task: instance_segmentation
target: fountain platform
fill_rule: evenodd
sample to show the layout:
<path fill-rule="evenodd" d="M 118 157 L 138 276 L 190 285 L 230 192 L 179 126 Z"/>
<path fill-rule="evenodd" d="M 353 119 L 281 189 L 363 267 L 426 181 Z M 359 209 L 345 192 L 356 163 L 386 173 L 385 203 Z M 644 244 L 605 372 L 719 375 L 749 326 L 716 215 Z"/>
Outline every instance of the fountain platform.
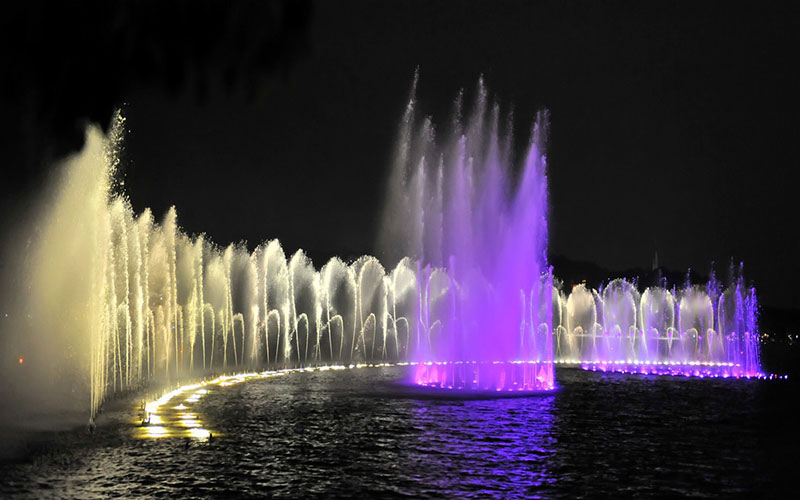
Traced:
<path fill-rule="evenodd" d="M 553 361 L 518 361 L 502 362 L 452 361 L 417 363 L 413 370 L 413 382 L 419 388 L 424 388 L 430 392 L 442 392 L 463 391 L 480 394 L 517 393 L 538 393 L 554 390 Z"/>

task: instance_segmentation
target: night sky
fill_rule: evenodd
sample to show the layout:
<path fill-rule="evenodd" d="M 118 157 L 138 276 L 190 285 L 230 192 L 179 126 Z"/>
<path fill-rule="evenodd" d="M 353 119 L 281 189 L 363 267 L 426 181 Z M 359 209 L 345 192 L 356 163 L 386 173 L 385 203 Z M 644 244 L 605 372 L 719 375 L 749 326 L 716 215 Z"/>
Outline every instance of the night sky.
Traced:
<path fill-rule="evenodd" d="M 53 159 L 80 147 L 83 125 L 88 119 L 107 125 L 114 107 L 122 104 L 129 128 L 123 172 L 126 192 L 137 212 L 150 206 L 158 218 L 174 203 L 183 229 L 191 234 L 204 232 L 220 245 L 245 239 L 250 247 L 277 236 L 289 253 L 302 246 L 320 267 L 332 255 L 351 257 L 374 251 L 388 166 L 415 69 L 419 66 L 418 109 L 443 125 L 449 122 L 453 99 L 462 87 L 469 101 L 480 75 L 505 110 L 513 107 L 520 150 L 525 145 L 532 117 L 542 106 L 551 109 L 551 141 L 548 156 L 551 200 L 550 253 L 614 270 L 649 267 L 656 250 L 662 265 L 674 270 L 707 269 L 714 260 L 723 271 L 730 258 L 745 261 L 746 277 L 754 282 L 764 305 L 800 308 L 797 220 L 797 77 L 798 17 L 789 2 L 740 6 L 725 2 L 481 2 L 243 2 L 235 10 L 220 11 L 222 2 L 183 2 L 164 7 L 159 1 L 54 10 L 37 2 L 11 8 L 3 20 L 2 147 L 6 177 L 0 192 L 6 221 L 41 186 Z"/>

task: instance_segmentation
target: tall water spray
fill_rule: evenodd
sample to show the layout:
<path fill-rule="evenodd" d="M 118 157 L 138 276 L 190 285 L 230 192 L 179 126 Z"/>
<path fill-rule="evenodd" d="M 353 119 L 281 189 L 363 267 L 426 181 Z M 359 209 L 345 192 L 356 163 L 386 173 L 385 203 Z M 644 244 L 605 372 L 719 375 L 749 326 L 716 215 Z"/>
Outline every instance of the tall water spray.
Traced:
<path fill-rule="evenodd" d="M 481 79 L 474 104 L 467 119 L 462 119 L 462 96 L 458 97 L 450 133 L 439 139 L 429 118 L 417 121 L 414 91 L 403 116 L 398 145 L 389 184 L 381 244 L 388 255 L 409 255 L 418 260 L 421 301 L 417 319 L 419 339 L 412 359 L 418 363 L 414 379 L 419 384 L 443 388 L 493 390 L 540 390 L 553 388 L 552 313 L 553 278 L 547 262 L 547 214 L 548 200 L 545 153 L 548 113 L 538 112 L 527 151 L 518 168 L 514 170 L 511 122 L 489 98 Z"/>
<path fill-rule="evenodd" d="M 318 270 L 302 249 L 287 257 L 279 241 L 270 240 L 249 251 L 243 243 L 219 247 L 202 236 L 183 233 L 174 206 L 157 222 L 148 208 L 138 215 L 114 186 L 125 121 L 118 113 L 108 135 L 88 126 L 84 149 L 63 163 L 38 212 L 15 239 L 14 275 L 4 277 L 4 299 L 13 319 L 2 323 L 3 352 L 19 352 L 19 365 L 0 364 L 11 386 L 20 384 L 22 394 L 38 393 L 22 382 L 39 383 L 39 407 L 56 400 L 87 401 L 92 417 L 109 395 L 155 381 L 171 381 L 180 376 L 268 367 L 414 361 L 414 382 L 440 388 L 490 390 L 545 390 L 554 388 L 554 361 L 579 361 L 646 372 L 748 376 L 760 375 L 755 290 L 746 287 L 740 271 L 725 290 L 713 278 L 707 287 L 688 286 L 679 291 L 654 286 L 641 294 L 633 284 L 618 279 L 599 291 L 576 286 L 568 298 L 555 288 L 546 256 L 548 200 L 545 153 L 547 113 L 538 113 L 526 154 L 514 168 L 511 125 L 480 83 L 469 117 L 463 120 L 459 96 L 449 134 L 437 139 L 431 119 L 417 120 L 413 91 L 403 118 L 388 189 L 381 244 L 392 269 L 368 255 L 347 263 L 334 257 Z"/>
<path fill-rule="evenodd" d="M 10 335 L 21 340 L 11 348 L 25 357 L 26 369 L 31 365 L 47 368 L 34 378 L 70 378 L 69 388 L 53 389 L 44 398 L 66 391 L 76 401 L 88 397 L 92 417 L 108 396 L 153 381 L 170 382 L 181 376 L 255 368 L 404 361 L 418 336 L 415 319 L 421 303 L 415 264 L 404 258 L 389 272 L 375 257 L 364 256 L 348 264 L 334 257 L 318 271 L 302 249 L 287 257 L 279 241 L 270 240 L 249 251 L 242 243 L 219 247 L 201 235 L 189 236 L 180 229 L 176 208 L 172 207 L 158 223 L 148 209 L 136 216 L 126 198 L 114 189 L 120 149 L 123 143 L 124 118 L 118 113 L 107 136 L 94 126 L 88 128 L 84 149 L 61 165 L 58 181 L 43 203 L 41 211 L 21 239 L 25 248 L 15 249 L 21 260 L 14 312 L 25 312 L 29 321 L 3 332 L 4 344 Z"/>

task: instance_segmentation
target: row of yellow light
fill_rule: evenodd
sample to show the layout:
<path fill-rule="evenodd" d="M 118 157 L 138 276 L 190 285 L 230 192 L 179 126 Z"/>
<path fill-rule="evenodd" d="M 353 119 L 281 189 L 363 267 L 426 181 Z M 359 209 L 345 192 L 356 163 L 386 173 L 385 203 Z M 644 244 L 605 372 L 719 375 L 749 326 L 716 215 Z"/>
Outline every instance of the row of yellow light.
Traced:
<path fill-rule="evenodd" d="M 142 430 L 137 436 L 145 438 L 176 437 L 190 437 L 201 440 L 207 440 L 211 434 L 208 430 L 204 429 L 201 421 L 196 413 L 187 411 L 204 396 L 209 393 L 209 386 L 227 387 L 255 379 L 263 379 L 287 375 L 292 373 L 339 370 L 375 367 L 406 366 L 418 363 L 401 362 L 391 363 L 341 365 L 331 365 L 312 367 L 280 369 L 220 376 L 210 380 L 179 387 L 162 395 L 158 399 L 148 402 L 144 408 L 145 414 L 139 417 L 147 422 L 135 421 Z M 740 366 L 729 362 L 713 362 L 693 361 L 684 363 L 672 361 L 654 361 L 642 362 L 631 360 L 619 360 L 606 362 L 574 360 L 554 360 L 553 363 L 563 365 L 624 365 L 663 366 L 710 366 L 725 367 Z M 475 364 L 479 362 L 451 362 L 443 361 L 419 363 L 429 366 L 434 365 L 445 365 Z M 176 406 L 164 409 L 172 400 L 188 393 L 192 393 Z M 538 363 L 538 361 L 528 361 L 514 360 L 511 364 Z M 492 362 L 499 365 L 504 362 Z"/>
<path fill-rule="evenodd" d="M 287 375 L 292 373 L 339 370 L 373 367 L 407 366 L 409 362 L 397 363 L 364 364 L 344 365 L 330 365 L 315 367 L 291 368 L 258 372 L 251 372 L 219 376 L 213 379 L 179 387 L 162 395 L 157 399 L 144 404 L 144 414 L 139 413 L 139 419 L 132 421 L 141 429 L 136 436 L 141 438 L 189 437 L 201 440 L 206 440 L 211 436 L 211 432 L 203 428 L 202 422 L 197 414 L 188 410 L 204 396 L 208 394 L 210 386 L 227 387 L 255 379 L 263 379 Z M 181 403 L 173 407 L 167 406 L 172 400 L 189 394 Z"/>

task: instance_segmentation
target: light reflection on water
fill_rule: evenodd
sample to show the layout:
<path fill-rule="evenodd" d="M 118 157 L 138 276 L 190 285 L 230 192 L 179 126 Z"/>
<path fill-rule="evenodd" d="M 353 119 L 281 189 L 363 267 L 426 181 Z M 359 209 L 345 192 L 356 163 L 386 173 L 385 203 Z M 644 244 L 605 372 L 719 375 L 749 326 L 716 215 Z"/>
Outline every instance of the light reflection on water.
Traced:
<path fill-rule="evenodd" d="M 193 438 L 199 440 L 207 440 L 211 432 L 205 428 L 199 414 L 191 410 L 193 404 L 198 402 L 202 396 L 208 394 L 208 389 L 201 388 L 205 383 L 179 388 L 166 394 L 157 400 L 145 404 L 140 407 L 134 419 L 129 422 L 135 426 L 134 437 L 140 439 L 166 438 L 173 437 Z M 178 406 L 172 406 L 176 400 L 184 399 Z M 187 392 L 191 395 L 186 397 Z"/>
<path fill-rule="evenodd" d="M 149 438 L 182 437 L 187 437 L 206 442 L 213 433 L 205 428 L 201 419 L 197 413 L 189 411 L 201 398 L 209 393 L 210 388 L 224 388 L 254 379 L 264 379 L 287 374 L 296 370 L 283 370 L 221 376 L 209 381 L 203 381 L 196 384 L 181 386 L 164 394 L 156 400 L 142 404 L 133 423 L 137 424 L 138 428 L 134 436 L 141 439 Z M 170 407 L 176 400 L 183 400 L 176 406 Z"/>
<path fill-rule="evenodd" d="M 555 481 L 547 467 L 547 458 L 553 454 L 555 440 L 552 432 L 554 395 L 501 399 L 441 399 L 418 389 L 395 385 L 396 374 L 379 376 L 347 373 L 321 384 L 309 375 L 302 375 L 312 386 L 306 394 L 309 400 L 332 406 L 332 415 L 319 415 L 326 425 L 315 426 L 313 409 L 308 416 L 302 409 L 306 406 L 294 391 L 304 385 L 303 379 L 294 379 L 287 393 L 285 385 L 250 384 L 229 395 L 230 387 L 246 381 L 278 377 L 305 370 L 288 370 L 223 377 L 176 389 L 145 405 L 150 414 L 150 424 L 138 426 L 134 435 L 138 438 L 191 438 L 208 443 L 209 434 L 216 436 L 228 435 L 228 442 L 248 443 L 248 435 L 239 429 L 230 430 L 232 421 L 242 423 L 247 427 L 263 421 L 270 441 L 282 440 L 285 460 L 293 453 L 303 457 L 303 447 L 310 446 L 331 455 L 330 460 L 346 467 L 347 442 L 352 441 L 354 451 L 364 452 L 353 462 L 368 461 L 413 464 L 424 469 L 468 471 L 468 477 L 458 474 L 444 474 L 428 485 L 411 473 L 408 484 L 390 485 L 394 494 L 420 494 L 431 488 L 442 491 L 457 491 L 462 487 L 476 496 L 499 490 L 523 496 L 531 489 Z M 280 429 L 281 422 L 309 419 L 308 432 L 300 435 Z M 361 418 L 368 425 L 370 411 L 382 430 L 376 433 L 371 427 L 347 430 Z M 254 442 L 272 449 L 262 427 L 250 437 Z M 209 432 L 205 412 L 216 422 L 215 430 Z M 203 406 L 204 412 L 198 411 L 198 403 L 209 395 L 214 396 Z M 331 431 L 342 435 L 330 443 Z M 366 407 L 378 401 L 378 411 Z M 322 468 L 320 476 L 331 473 L 328 468 Z M 269 456 L 274 460 L 280 455 L 273 450 Z M 314 474 L 313 465 L 303 473 Z M 390 403 L 381 411 L 382 401 Z"/>
<path fill-rule="evenodd" d="M 396 383 L 405 379 L 400 368 L 298 373 L 242 384 L 226 379 L 161 398 L 149 426 L 139 428 L 128 405 L 115 425 L 109 409 L 90 438 L 84 433 L 50 460 L 0 470 L 0 498 L 20 496 L 34 498 L 143 497 L 162 496 L 189 497 L 378 498 L 402 496 L 417 498 L 538 498 L 689 496 L 701 498 L 782 497 L 794 490 L 792 458 L 800 447 L 800 434 L 786 414 L 786 402 L 799 397 L 790 386 L 758 381 L 690 379 L 559 370 L 557 391 L 540 396 L 504 399 L 482 399 L 414 393 Z M 195 404 L 186 400 L 199 395 Z"/>
<path fill-rule="evenodd" d="M 493 495 L 500 491 L 515 497 L 535 495 L 536 489 L 556 481 L 547 463 L 555 452 L 556 438 L 553 431 L 555 395 L 542 396 L 512 399 L 431 402 L 427 405 L 415 408 L 412 414 L 411 424 L 421 432 L 415 438 L 419 441 L 407 459 L 433 469 L 443 469 L 459 472 L 451 475 L 443 474 L 436 479 L 436 486 L 445 491 L 461 491 L 469 495 Z"/>
<path fill-rule="evenodd" d="M 135 419 L 130 421 L 139 427 L 133 436 L 140 439 L 174 437 L 188 437 L 203 441 L 207 440 L 215 433 L 204 428 L 203 422 L 197 413 L 186 411 L 190 409 L 212 390 L 217 390 L 236 385 L 247 381 L 268 379 L 295 373 L 337 371 L 347 369 L 345 366 L 332 365 L 312 368 L 294 368 L 220 376 L 214 379 L 194 384 L 181 386 L 163 394 L 157 399 L 146 403 L 142 402 Z M 176 406 L 170 407 L 177 399 L 182 401 Z M 367 365 L 352 365 L 357 368 L 363 368 Z M 374 366 L 390 366 L 384 364 Z"/>

